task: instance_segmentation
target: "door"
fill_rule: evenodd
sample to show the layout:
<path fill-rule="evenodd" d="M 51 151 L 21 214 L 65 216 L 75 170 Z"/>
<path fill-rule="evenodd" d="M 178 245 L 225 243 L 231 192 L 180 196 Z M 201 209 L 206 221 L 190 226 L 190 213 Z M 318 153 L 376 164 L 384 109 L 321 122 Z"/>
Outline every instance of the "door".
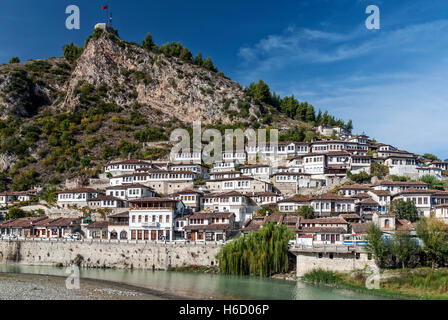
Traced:
<path fill-rule="evenodd" d="M 331 236 L 331 243 L 334 244 L 335 242 L 335 236 L 333 233 Z"/>
<path fill-rule="evenodd" d="M 196 241 L 196 233 L 194 232 L 192 233 L 191 234 L 191 239 L 192 241 Z"/>
<path fill-rule="evenodd" d="M 149 231 L 145 230 L 144 233 L 144 240 L 149 240 Z"/>
<path fill-rule="evenodd" d="M 156 231 L 151 231 L 151 240 L 154 241 L 157 239 L 157 235 Z"/>
<path fill-rule="evenodd" d="M 50 238 L 51 236 L 51 231 L 49 230 L 47 230 L 47 238 Z"/>

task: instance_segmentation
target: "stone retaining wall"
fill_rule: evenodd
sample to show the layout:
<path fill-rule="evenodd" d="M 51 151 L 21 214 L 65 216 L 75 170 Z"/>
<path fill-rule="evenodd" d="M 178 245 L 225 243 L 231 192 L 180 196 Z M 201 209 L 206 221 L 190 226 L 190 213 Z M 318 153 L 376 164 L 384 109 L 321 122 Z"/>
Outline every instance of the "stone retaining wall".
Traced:
<path fill-rule="evenodd" d="M 63 265 L 78 264 L 83 267 L 103 267 L 123 269 L 131 268 L 148 269 L 165 269 L 169 266 L 175 267 L 192 265 L 209 267 L 217 265 L 216 257 L 222 245 L 213 243 L 203 244 L 152 243 L 110 242 L 106 241 L 100 242 L 85 241 L 81 242 L 59 241 L 0 241 L 0 263 L 6 263 L 11 262 L 29 265 L 54 265 L 62 263 Z"/>

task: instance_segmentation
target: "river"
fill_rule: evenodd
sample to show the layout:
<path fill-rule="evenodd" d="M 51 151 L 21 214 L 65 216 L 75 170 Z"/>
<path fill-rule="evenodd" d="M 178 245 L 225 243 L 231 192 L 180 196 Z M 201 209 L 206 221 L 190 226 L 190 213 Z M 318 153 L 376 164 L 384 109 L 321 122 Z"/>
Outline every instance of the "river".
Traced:
<path fill-rule="evenodd" d="M 309 285 L 300 281 L 290 281 L 252 277 L 241 277 L 199 273 L 155 271 L 149 270 L 123 270 L 101 269 L 80 269 L 81 285 L 83 279 L 103 280 L 130 285 L 147 288 L 184 297 L 208 299 L 243 300 L 377 300 L 385 298 L 349 290 Z M 0 273 L 29 274 L 57 276 L 66 276 L 66 269 L 47 266 L 29 266 L 10 264 L 0 264 Z"/>

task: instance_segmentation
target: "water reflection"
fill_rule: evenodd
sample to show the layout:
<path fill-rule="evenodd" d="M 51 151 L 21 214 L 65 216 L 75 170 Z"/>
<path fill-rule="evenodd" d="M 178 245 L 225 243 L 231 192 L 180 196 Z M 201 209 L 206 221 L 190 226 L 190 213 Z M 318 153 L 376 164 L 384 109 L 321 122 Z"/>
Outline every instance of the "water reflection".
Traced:
<path fill-rule="evenodd" d="M 263 300 L 348 300 L 381 299 L 378 297 L 348 290 L 313 286 L 300 282 L 271 279 L 263 279 L 255 277 L 240 277 L 209 274 L 183 273 L 146 270 L 113 270 L 91 269 L 82 269 L 80 273 L 82 278 L 105 280 L 149 288 L 170 293 L 176 295 L 198 298 L 204 298 L 250 300 L 258 299 Z M 66 276 L 64 268 L 60 268 L 44 266 L 28 266 L 9 264 L 0 265 L 0 272 L 36 274 L 45 275 Z"/>

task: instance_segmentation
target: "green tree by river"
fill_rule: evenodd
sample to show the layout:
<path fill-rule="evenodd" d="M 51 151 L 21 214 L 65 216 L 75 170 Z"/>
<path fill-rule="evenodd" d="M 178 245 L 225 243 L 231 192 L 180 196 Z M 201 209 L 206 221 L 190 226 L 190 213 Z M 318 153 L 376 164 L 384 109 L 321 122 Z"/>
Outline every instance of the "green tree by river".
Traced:
<path fill-rule="evenodd" d="M 269 223 L 261 228 L 258 232 L 250 232 L 248 235 L 239 237 L 223 247 L 217 257 L 218 258 L 220 270 L 222 274 L 237 275 L 251 275 L 263 277 L 267 277 L 277 273 L 288 272 L 288 242 L 294 238 L 294 232 L 286 228 L 284 225 L 278 226 L 273 223 Z"/>

